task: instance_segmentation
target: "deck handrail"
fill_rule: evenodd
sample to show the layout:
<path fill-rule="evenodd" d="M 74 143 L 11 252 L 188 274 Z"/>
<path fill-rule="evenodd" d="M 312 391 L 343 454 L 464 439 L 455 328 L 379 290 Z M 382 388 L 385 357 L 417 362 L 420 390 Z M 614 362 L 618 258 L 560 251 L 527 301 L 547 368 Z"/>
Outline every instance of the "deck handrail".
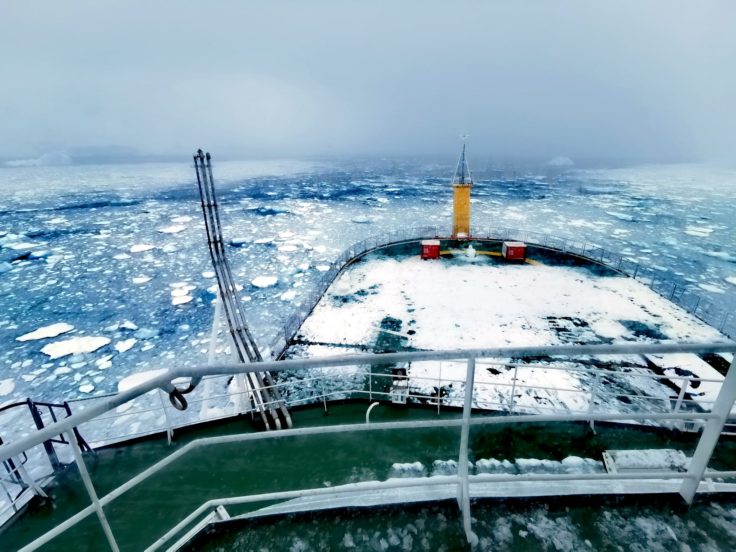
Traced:
<path fill-rule="evenodd" d="M 221 364 L 169 370 L 117 395 L 103 401 L 24 438 L 0 447 L 0 460 L 10 458 L 60 433 L 67 434 L 78 467 L 92 504 L 22 549 L 33 550 L 93 513 L 97 514 L 112 550 L 117 550 L 117 545 L 103 509 L 106 504 L 160 471 L 195 448 L 227 443 L 278 439 L 287 437 L 362 431 L 448 427 L 461 427 L 457 477 L 457 495 L 467 538 L 472 543 L 475 537 L 470 520 L 470 482 L 468 468 L 469 431 L 471 426 L 495 424 L 542 422 L 652 420 L 703 420 L 705 424 L 687 471 L 676 475 L 650 473 L 625 477 L 637 479 L 680 479 L 679 491 L 686 502 L 691 503 L 701 482 L 706 475 L 707 466 L 736 399 L 736 372 L 733 360 L 710 412 L 591 412 L 580 414 L 527 414 L 497 417 L 471 417 L 472 403 L 475 392 L 476 359 L 494 357 L 502 358 L 571 357 L 582 355 L 660 354 L 671 353 L 736 352 L 736 343 L 726 343 L 583 345 L 572 345 L 533 347 L 514 347 L 351 355 L 321 358 L 298 359 L 251 364 Z M 234 374 L 265 369 L 274 372 L 326 367 L 398 363 L 421 360 L 461 360 L 466 362 L 466 369 L 462 417 L 443 420 L 354 424 L 285 430 L 276 432 L 252 433 L 205 438 L 193 441 L 159 461 L 108 494 L 98 498 L 78 445 L 71 435 L 73 428 L 154 389 L 171 387 L 172 380 L 181 377 L 200 377 L 216 374 Z M 595 478 L 615 479 L 621 476 L 609 474 Z M 582 475 L 576 479 L 583 481 L 592 478 Z M 169 532 L 165 536 L 167 540 L 176 533 Z"/>
<path fill-rule="evenodd" d="M 643 354 L 736 352 L 736 342 L 705 344 L 697 343 L 647 344 L 566 345 L 526 347 L 507 347 L 451 350 L 445 351 L 422 351 L 394 353 L 345 355 L 317 358 L 270 361 L 254 364 L 243 364 L 227 363 L 168 369 L 146 381 L 125 391 L 105 398 L 87 408 L 21 439 L 0 446 L 0 462 L 4 461 L 130 401 L 157 388 L 170 389 L 174 379 L 190 377 L 195 378 L 213 375 L 227 375 L 267 370 L 271 372 L 297 371 L 312 368 L 415 362 L 425 360 L 463 360 L 494 357 L 505 358 L 529 358 L 554 356 L 609 355 Z"/>

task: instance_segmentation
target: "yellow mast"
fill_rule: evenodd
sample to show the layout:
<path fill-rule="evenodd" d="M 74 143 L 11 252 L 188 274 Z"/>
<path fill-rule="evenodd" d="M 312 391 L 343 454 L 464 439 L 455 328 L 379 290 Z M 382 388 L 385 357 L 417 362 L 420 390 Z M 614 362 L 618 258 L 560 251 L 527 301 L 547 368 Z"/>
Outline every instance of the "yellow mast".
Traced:
<path fill-rule="evenodd" d="M 454 195 L 453 228 L 452 236 L 455 238 L 466 238 L 471 236 L 471 226 L 470 193 L 473 185 L 472 178 L 466 159 L 466 146 L 464 141 L 460 159 L 452 182 Z"/>

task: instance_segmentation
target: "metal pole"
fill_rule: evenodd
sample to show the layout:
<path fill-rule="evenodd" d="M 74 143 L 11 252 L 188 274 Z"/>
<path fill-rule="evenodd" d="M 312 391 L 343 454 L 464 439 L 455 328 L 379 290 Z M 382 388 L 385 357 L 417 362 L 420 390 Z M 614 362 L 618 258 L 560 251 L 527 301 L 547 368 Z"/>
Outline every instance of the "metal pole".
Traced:
<path fill-rule="evenodd" d="M 713 406 L 711 413 L 716 415 L 716 418 L 708 419 L 689 466 L 687 474 L 691 477 L 683 481 L 679 492 L 688 504 L 692 504 L 693 500 L 726 421 L 736 398 L 736 356 L 735 356 Z"/>
<path fill-rule="evenodd" d="M 36 480 L 29 474 L 24 464 L 18 459 L 16 466 L 16 471 L 21 481 L 27 485 L 39 496 L 46 498 L 48 496 L 43 490 Z"/>
<path fill-rule="evenodd" d="M 478 542 L 478 536 L 472 531 L 470 513 L 468 471 L 468 458 L 469 424 L 472 405 L 475 364 L 475 357 L 470 357 L 467 362 L 467 365 L 462 423 L 461 430 L 460 449 L 458 463 L 458 476 L 460 480 L 458 483 L 457 496 L 458 503 L 462 513 L 464 530 L 469 544 L 474 547 Z"/>
<path fill-rule="evenodd" d="M 514 407 L 515 401 L 515 389 L 517 380 L 518 364 L 514 368 L 514 374 L 512 383 L 512 387 L 509 405 L 509 414 L 513 414 Z"/>
<path fill-rule="evenodd" d="M 43 446 L 52 467 L 53 471 L 60 471 L 64 466 L 59 460 L 51 440 L 43 441 Z M 38 408 L 32 399 L 28 398 L 27 402 L 31 416 L 38 430 L 44 429 L 44 423 Z"/>
<path fill-rule="evenodd" d="M 165 394 L 161 389 L 158 389 L 158 395 L 160 399 L 161 404 L 165 419 L 166 427 L 167 441 L 170 446 L 172 441 L 173 435 L 173 429 L 170 420 L 168 412 L 166 408 L 166 402 L 164 398 Z"/>
<path fill-rule="evenodd" d="M 589 402 L 588 412 L 591 413 L 593 412 L 597 395 L 597 391 L 600 381 L 600 372 L 596 372 L 591 390 L 591 394 Z M 594 422 L 593 418 L 589 422 L 590 428 L 595 434 Z"/>
<path fill-rule="evenodd" d="M 374 408 L 380 404 L 379 402 L 373 402 L 368 408 L 366 412 L 365 421 L 366 425 L 370 423 L 370 414 L 373 408 Z"/>
<path fill-rule="evenodd" d="M 119 548 L 117 544 L 95 490 L 75 438 L 72 431 L 65 433 L 72 448 L 73 454 L 85 487 L 90 497 L 97 514 L 99 520 L 111 549 L 114 552 L 119 552 Z"/>
<path fill-rule="evenodd" d="M 320 379 L 321 391 L 323 403 L 324 412 L 327 413 L 327 405 L 325 392 L 324 387 L 324 368 L 320 368 Z"/>
<path fill-rule="evenodd" d="M 690 381 L 687 377 L 682 377 L 682 386 L 672 412 L 677 413 L 679 412 L 687 389 Z"/>
<path fill-rule="evenodd" d="M 221 324 L 222 308 L 222 302 L 220 293 L 218 291 L 216 299 L 215 309 L 212 326 L 210 340 L 208 355 L 208 364 L 210 365 L 214 364 L 216 356 L 216 352 L 217 338 Z"/>
<path fill-rule="evenodd" d="M 369 370 L 369 402 L 373 402 L 372 391 L 372 378 L 373 380 L 372 364 Z"/>
<path fill-rule="evenodd" d="M 439 365 L 438 376 L 437 397 L 437 414 L 439 417 L 440 413 L 441 393 L 441 378 L 442 362 L 440 362 Z"/>

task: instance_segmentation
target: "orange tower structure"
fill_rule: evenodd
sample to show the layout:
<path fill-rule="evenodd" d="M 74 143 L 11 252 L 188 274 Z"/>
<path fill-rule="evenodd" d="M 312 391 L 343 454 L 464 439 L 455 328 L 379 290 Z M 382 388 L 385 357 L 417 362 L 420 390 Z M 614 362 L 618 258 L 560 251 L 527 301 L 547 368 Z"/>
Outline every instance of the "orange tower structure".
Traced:
<path fill-rule="evenodd" d="M 468 238 L 471 234 L 471 227 L 470 222 L 471 218 L 470 195 L 473 183 L 471 174 L 466 161 L 466 145 L 464 141 L 462 151 L 452 183 L 454 195 L 453 228 L 452 236 L 455 238 Z"/>

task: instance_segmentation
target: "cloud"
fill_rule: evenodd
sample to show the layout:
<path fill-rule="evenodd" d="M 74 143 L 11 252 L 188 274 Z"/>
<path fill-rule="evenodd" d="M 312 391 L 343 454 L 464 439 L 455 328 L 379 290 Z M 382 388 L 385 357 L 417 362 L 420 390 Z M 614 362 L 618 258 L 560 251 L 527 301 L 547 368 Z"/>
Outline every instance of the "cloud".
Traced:
<path fill-rule="evenodd" d="M 672 6 L 668 1 L 591 3 L 582 1 L 505 3 L 475 2 L 234 2 L 33 2 L 10 0 L 0 21 L 0 35 L 6 54 L 0 64 L 5 79 L 0 91 L 0 104 L 4 112 L 0 140 L 3 156 L 35 156 L 44 152 L 113 144 L 148 153 L 176 154 L 201 144 L 224 155 L 250 157 L 433 154 L 457 148 L 458 134 L 470 133 L 473 150 L 491 156 L 682 158 L 732 157 L 736 144 L 732 130 L 736 124 L 736 73 L 730 69 L 736 53 L 736 38 L 727 24 L 736 15 L 733 3 L 713 2 Z"/>

